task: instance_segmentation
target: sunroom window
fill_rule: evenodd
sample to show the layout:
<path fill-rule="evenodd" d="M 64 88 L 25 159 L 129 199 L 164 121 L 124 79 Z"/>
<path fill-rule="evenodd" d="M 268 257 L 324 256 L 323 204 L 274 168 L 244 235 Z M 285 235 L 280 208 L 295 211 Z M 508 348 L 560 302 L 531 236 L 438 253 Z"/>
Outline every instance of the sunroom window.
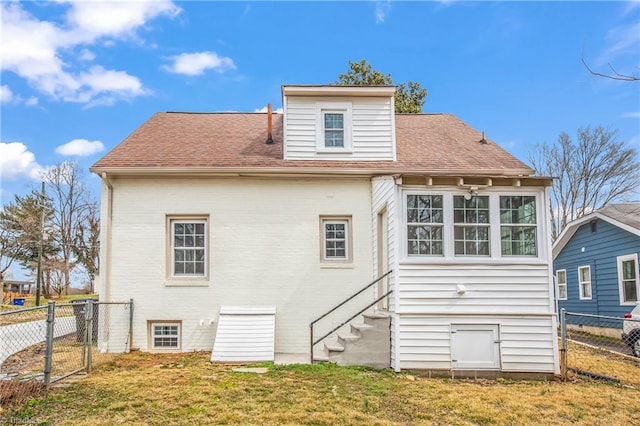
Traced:
<path fill-rule="evenodd" d="M 454 237 L 455 255 L 490 256 L 490 231 L 489 200 L 489 196 L 473 196 L 467 199 L 463 196 L 454 196 Z"/>
<path fill-rule="evenodd" d="M 537 237 L 536 233 L 537 225 L 535 196 L 500 196 L 501 250 L 503 256 L 537 256 Z"/>
<path fill-rule="evenodd" d="M 409 255 L 443 255 L 443 195 L 407 195 L 407 217 L 408 251 Z"/>

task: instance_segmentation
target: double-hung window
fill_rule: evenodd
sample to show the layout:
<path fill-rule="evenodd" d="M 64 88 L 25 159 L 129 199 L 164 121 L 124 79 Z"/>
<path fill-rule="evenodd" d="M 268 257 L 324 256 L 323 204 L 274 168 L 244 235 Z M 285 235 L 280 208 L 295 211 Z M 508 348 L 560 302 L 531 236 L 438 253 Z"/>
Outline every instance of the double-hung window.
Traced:
<path fill-rule="evenodd" d="M 322 239 L 321 244 L 321 260 L 324 262 L 351 262 L 351 218 L 346 216 L 344 217 L 328 217 L 320 217 Z"/>
<path fill-rule="evenodd" d="M 351 112 L 352 108 L 351 103 L 345 102 L 335 102 L 331 103 L 321 103 L 317 104 L 317 148 L 318 152 L 328 154 L 346 152 L 351 151 L 352 147 L 351 134 Z"/>
<path fill-rule="evenodd" d="M 501 247 L 502 256 L 537 256 L 536 215 L 535 196 L 519 196 L 500 196 Z"/>
<path fill-rule="evenodd" d="M 640 291 L 640 287 L 638 263 L 638 258 L 637 254 L 618 256 L 617 261 L 619 281 L 620 300 L 621 304 L 635 304 L 638 300 L 638 294 Z"/>
<path fill-rule="evenodd" d="M 323 110 L 324 134 L 325 148 L 344 148 L 345 137 L 344 120 L 344 112 L 324 111 Z"/>
<path fill-rule="evenodd" d="M 583 266 L 578 268 L 578 272 L 579 288 L 580 299 L 592 299 L 592 294 L 591 277 L 590 266 Z"/>
<path fill-rule="evenodd" d="M 206 232 L 207 226 L 205 219 L 170 219 L 171 263 L 171 275 L 174 277 L 205 277 L 207 273 L 207 236 Z"/>
<path fill-rule="evenodd" d="M 557 270 L 556 273 L 556 280 L 558 299 L 563 300 L 567 300 L 567 281 L 566 270 Z"/>
<path fill-rule="evenodd" d="M 453 211 L 454 221 L 454 239 L 455 255 L 490 256 L 490 231 L 489 200 L 489 196 L 474 196 L 470 197 L 460 196 L 454 196 L 454 207 Z"/>
<path fill-rule="evenodd" d="M 407 195 L 407 215 L 408 255 L 443 255 L 443 195 Z"/>

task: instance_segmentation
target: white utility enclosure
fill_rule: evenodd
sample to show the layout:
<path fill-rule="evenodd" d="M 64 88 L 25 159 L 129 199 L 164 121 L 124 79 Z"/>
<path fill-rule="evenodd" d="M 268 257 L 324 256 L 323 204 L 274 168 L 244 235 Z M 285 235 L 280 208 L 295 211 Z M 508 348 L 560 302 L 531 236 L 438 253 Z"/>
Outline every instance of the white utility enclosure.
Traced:
<path fill-rule="evenodd" d="M 275 314 L 276 310 L 275 306 L 221 306 L 217 331 L 211 359 L 212 362 L 237 362 L 260 361 L 274 361 Z"/>

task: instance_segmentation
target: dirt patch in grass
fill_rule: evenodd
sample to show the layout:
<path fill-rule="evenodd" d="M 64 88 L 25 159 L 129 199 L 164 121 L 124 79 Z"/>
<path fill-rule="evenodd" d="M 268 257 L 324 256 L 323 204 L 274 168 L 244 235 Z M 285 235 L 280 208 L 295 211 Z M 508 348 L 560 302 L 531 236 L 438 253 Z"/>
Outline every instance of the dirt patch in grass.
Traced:
<path fill-rule="evenodd" d="M 65 389 L 53 389 L 48 395 L 34 399 L 3 414 L 12 418 L 36 419 L 40 422 L 64 425 L 159 424 L 306 424 L 323 425 L 346 424 L 387 425 L 425 424 L 445 425 L 493 424 L 502 425 L 542 423 L 546 425 L 574 423 L 599 424 L 640 424 L 640 414 L 636 409 L 640 391 L 587 380 L 571 383 L 498 380 L 465 380 L 433 379 L 362 368 L 339 367 L 327 364 L 278 366 L 267 363 L 258 365 L 268 367 L 268 373 L 259 375 L 232 371 L 236 366 L 209 363 L 209 353 L 159 355 L 138 352 L 117 357 L 95 369 L 88 378 Z"/>

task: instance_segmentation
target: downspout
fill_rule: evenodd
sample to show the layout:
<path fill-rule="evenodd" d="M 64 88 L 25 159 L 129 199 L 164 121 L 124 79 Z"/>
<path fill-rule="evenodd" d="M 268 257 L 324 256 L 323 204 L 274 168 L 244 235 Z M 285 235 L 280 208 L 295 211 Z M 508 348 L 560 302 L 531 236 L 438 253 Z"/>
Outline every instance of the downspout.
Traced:
<path fill-rule="evenodd" d="M 106 228 L 103 241 L 101 241 L 101 245 L 104 249 L 104 257 L 101 261 L 101 267 L 104 271 L 101 275 L 103 284 L 102 289 L 104 292 L 104 297 L 99 297 L 103 301 L 110 301 L 110 280 L 111 250 L 112 222 L 113 186 L 105 171 L 101 175 L 102 180 L 107 188 L 107 193 L 106 200 L 107 204 L 106 209 L 106 218 L 105 222 Z"/>

